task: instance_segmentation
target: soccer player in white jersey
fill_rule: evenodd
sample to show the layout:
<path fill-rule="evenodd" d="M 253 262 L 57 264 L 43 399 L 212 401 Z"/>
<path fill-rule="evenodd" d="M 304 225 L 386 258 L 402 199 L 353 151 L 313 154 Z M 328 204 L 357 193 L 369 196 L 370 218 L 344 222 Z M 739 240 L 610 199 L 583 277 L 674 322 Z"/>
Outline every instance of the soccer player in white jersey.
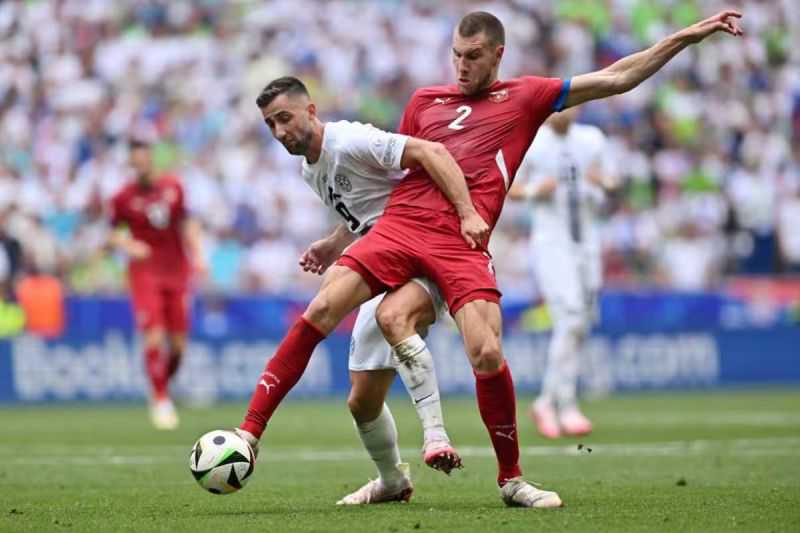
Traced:
<path fill-rule="evenodd" d="M 445 194 L 465 216 L 462 235 L 473 246 L 487 237 L 488 227 L 473 208 L 463 175 L 449 152 L 438 144 L 380 130 L 370 125 L 345 121 L 323 123 L 317 118 L 315 107 L 301 81 L 291 76 L 274 80 L 263 90 L 257 102 L 273 134 L 292 155 L 303 155 L 302 177 L 326 205 L 345 220 L 331 235 L 312 244 L 301 257 L 300 264 L 306 271 L 322 274 L 338 259 L 345 248 L 361 235 L 365 235 L 381 215 L 394 186 L 404 177 L 401 169 L 420 166 L 427 170 Z M 421 420 L 424 434 L 423 457 L 428 465 L 447 473 L 461 466 L 461 459 L 451 445 L 444 426 L 437 382 L 431 355 L 422 337 L 439 315 L 447 311 L 437 287 L 428 280 L 417 278 L 398 290 L 408 292 L 416 308 L 406 310 L 421 335 L 394 347 L 388 345 L 374 317 L 383 294 L 361 305 L 352 336 L 349 365 L 352 386 L 348 404 L 363 443 L 378 469 L 379 477 L 340 500 L 339 504 L 360 504 L 409 500 L 413 489 L 406 464 L 401 462 L 394 419 L 384 401 L 396 373 L 401 376 Z"/>
<path fill-rule="evenodd" d="M 530 242 L 532 262 L 537 283 L 548 306 L 553 326 L 542 390 L 539 396 L 531 405 L 529 413 L 541 434 L 548 438 L 585 435 L 591 432 L 592 424 L 579 409 L 576 395 L 580 354 L 596 316 L 597 294 L 602 284 L 602 270 L 597 212 L 607 191 L 617 186 L 613 164 L 607 152 L 605 135 L 595 126 L 574 123 L 577 107 L 553 115 L 540 131 L 526 154 L 522 167 L 521 182 L 513 186 L 509 193 L 509 198 L 531 202 L 533 209 L 533 225 Z"/>

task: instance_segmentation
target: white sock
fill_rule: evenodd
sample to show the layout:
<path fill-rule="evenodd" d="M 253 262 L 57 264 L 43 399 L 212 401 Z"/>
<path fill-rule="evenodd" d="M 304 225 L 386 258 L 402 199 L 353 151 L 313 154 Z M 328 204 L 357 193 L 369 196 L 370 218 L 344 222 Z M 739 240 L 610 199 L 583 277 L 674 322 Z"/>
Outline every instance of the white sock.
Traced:
<path fill-rule="evenodd" d="M 547 366 L 543 381 L 542 392 L 537 401 L 547 401 L 553 406 L 561 409 L 575 406 L 576 398 L 579 354 L 583 343 L 583 331 L 582 324 L 573 320 L 563 320 L 554 324 L 553 333 L 548 352 Z"/>
<path fill-rule="evenodd" d="M 355 423 L 356 428 L 365 447 L 376 466 L 381 479 L 386 486 L 390 487 L 399 482 L 405 476 L 398 466 L 401 462 L 395 421 L 388 406 L 384 403 L 380 415 L 374 420 L 361 424 Z"/>
<path fill-rule="evenodd" d="M 411 398 L 422 424 L 425 442 L 443 440 L 449 441 L 444 425 L 438 385 L 432 356 L 420 334 L 415 334 L 392 347 L 393 357 L 397 372 L 400 376 Z"/>

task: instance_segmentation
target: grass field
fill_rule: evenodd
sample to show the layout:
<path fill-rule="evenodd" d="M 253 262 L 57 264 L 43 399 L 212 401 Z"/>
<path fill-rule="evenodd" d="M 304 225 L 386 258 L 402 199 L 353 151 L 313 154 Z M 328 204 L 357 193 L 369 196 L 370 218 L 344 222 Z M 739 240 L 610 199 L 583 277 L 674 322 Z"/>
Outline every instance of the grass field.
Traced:
<path fill-rule="evenodd" d="M 448 478 L 423 466 L 418 454 L 419 425 L 405 397 L 393 396 L 391 404 L 398 421 L 405 460 L 411 462 L 416 491 L 411 503 L 338 509 L 333 502 L 374 475 L 370 462 L 361 449 L 342 400 L 288 403 L 280 409 L 268 431 L 253 479 L 241 493 L 215 497 L 198 489 L 188 470 L 188 452 L 195 438 L 207 430 L 237 424 L 245 408 L 239 404 L 184 411 L 180 431 L 160 434 L 150 429 L 141 406 L 0 409 L 0 531 L 244 531 L 397 532 L 410 531 L 800 531 L 800 391 L 622 396 L 586 404 L 597 428 L 591 438 L 550 442 L 539 438 L 521 415 L 522 465 L 528 477 L 558 491 L 567 505 L 562 510 L 505 509 L 493 485 L 494 460 L 472 398 L 448 400 L 444 406 L 452 437 L 465 455 L 465 469 Z"/>

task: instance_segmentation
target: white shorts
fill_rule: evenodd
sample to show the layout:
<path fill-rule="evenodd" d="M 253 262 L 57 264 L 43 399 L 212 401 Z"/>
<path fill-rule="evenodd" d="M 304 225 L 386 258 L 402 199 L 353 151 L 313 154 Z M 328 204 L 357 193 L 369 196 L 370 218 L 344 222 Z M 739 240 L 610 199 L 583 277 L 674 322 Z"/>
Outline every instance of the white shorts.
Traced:
<path fill-rule="evenodd" d="M 569 246 L 554 246 L 535 246 L 532 257 L 538 287 L 547 303 L 553 321 L 559 321 L 565 313 L 573 315 L 579 314 L 589 319 L 590 323 L 597 319 L 597 297 L 602 281 L 602 265 L 599 254 Z"/>
<path fill-rule="evenodd" d="M 393 361 L 391 347 L 384 338 L 375 318 L 375 312 L 386 294 L 381 294 L 361 305 L 352 331 L 348 365 L 351 371 L 363 371 L 395 368 Z M 442 298 L 438 288 L 434 283 L 424 278 L 415 278 L 411 280 L 420 285 L 432 298 L 436 321 L 439 317 L 447 314 L 447 307 Z"/>

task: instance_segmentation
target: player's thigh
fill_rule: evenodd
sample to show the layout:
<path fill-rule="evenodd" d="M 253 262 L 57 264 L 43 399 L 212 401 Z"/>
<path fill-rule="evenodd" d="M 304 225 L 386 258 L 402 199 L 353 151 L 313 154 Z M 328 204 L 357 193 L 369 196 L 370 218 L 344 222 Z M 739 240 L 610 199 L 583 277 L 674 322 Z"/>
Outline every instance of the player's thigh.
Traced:
<path fill-rule="evenodd" d="M 584 307 L 584 285 L 577 257 L 571 257 L 568 251 L 561 247 L 554 246 L 547 249 L 541 246 L 536 251 L 533 257 L 533 261 L 536 280 L 542 294 L 549 307 L 558 307 L 575 312 L 581 311 Z"/>
<path fill-rule="evenodd" d="M 479 299 L 499 303 L 501 294 L 497 287 L 493 262 L 490 254 L 482 250 L 469 248 L 458 234 L 438 235 L 433 236 L 420 261 L 424 275 L 438 286 L 451 314 L 455 314 L 466 302 Z"/>
<path fill-rule="evenodd" d="M 394 345 L 419 332 L 424 336 L 429 326 L 434 323 L 437 317 L 436 306 L 431 291 L 436 287 L 426 280 L 419 280 L 415 279 L 386 295 L 380 303 L 375 314 L 378 324 L 389 342 Z"/>
<path fill-rule="evenodd" d="M 312 323 L 325 334 L 329 334 L 349 312 L 373 297 L 372 290 L 360 274 L 345 266 L 335 265 L 329 269 L 324 278 L 322 287 L 303 314 L 304 318 Z"/>
<path fill-rule="evenodd" d="M 189 329 L 190 317 L 191 294 L 187 286 L 165 286 L 161 292 L 163 303 L 165 328 L 168 333 L 170 341 L 182 339 L 181 343 L 185 345 L 185 341 L 186 335 Z"/>
<path fill-rule="evenodd" d="M 478 371 L 489 372 L 499 369 L 503 362 L 501 334 L 502 328 L 502 317 L 499 304 L 493 301 L 479 300 L 471 300 L 463 305 L 454 315 L 455 321 L 462 335 L 469 360 L 473 367 Z"/>
<path fill-rule="evenodd" d="M 360 306 L 352 332 L 348 362 L 348 366 L 351 371 L 364 371 L 390 369 L 394 367 L 392 359 L 392 351 L 376 321 L 376 311 L 385 295 L 380 295 L 371 299 Z"/>
<path fill-rule="evenodd" d="M 360 423 L 369 422 L 379 416 L 389 390 L 395 377 L 395 371 L 391 369 L 350 371 L 351 391 L 348 400 L 348 406 L 356 422 Z"/>
<path fill-rule="evenodd" d="M 160 293 L 157 281 L 149 276 L 138 275 L 130 278 L 129 283 L 131 302 L 134 319 L 137 329 L 143 333 L 147 344 L 151 344 L 159 340 L 163 340 L 163 332 L 165 324 L 163 309 L 163 299 Z"/>

